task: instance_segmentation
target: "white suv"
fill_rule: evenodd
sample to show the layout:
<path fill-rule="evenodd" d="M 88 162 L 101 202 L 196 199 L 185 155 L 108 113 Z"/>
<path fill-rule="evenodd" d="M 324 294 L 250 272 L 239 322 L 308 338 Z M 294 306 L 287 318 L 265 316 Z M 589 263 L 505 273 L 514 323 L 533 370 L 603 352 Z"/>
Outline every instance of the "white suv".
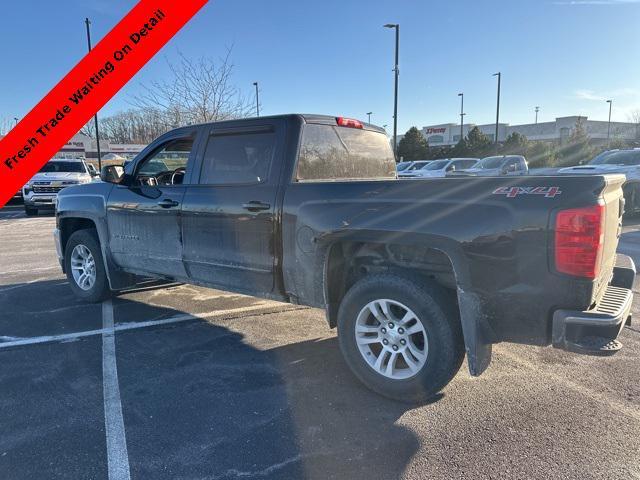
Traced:
<path fill-rule="evenodd" d="M 44 165 L 41 169 L 22 189 L 25 213 L 29 216 L 36 215 L 40 209 L 51 209 L 55 208 L 55 202 L 58 192 L 66 187 L 91 182 L 97 173 L 93 166 L 86 164 L 83 159 L 53 159 Z"/>

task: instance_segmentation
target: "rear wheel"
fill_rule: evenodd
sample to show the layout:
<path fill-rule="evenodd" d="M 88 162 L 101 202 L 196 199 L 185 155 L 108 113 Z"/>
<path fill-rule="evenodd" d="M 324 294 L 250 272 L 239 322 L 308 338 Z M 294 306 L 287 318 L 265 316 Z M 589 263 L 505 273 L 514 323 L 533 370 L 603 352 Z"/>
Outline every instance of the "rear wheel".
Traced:
<path fill-rule="evenodd" d="M 111 295 L 97 235 L 94 230 L 78 230 L 72 234 L 67 243 L 65 250 L 65 270 L 69 283 L 74 294 L 83 300 L 90 302 L 100 302 Z"/>
<path fill-rule="evenodd" d="M 368 276 L 356 283 L 345 296 L 341 304 L 338 317 L 339 343 L 346 361 L 353 372 L 365 385 L 384 396 L 407 402 L 419 402 L 429 399 L 450 382 L 460 368 L 464 355 L 464 349 L 459 319 L 453 294 L 424 279 L 388 274 Z"/>
<path fill-rule="evenodd" d="M 24 207 L 25 213 L 28 216 L 35 216 L 38 214 L 38 210 L 37 208 L 29 207 L 25 205 Z"/>

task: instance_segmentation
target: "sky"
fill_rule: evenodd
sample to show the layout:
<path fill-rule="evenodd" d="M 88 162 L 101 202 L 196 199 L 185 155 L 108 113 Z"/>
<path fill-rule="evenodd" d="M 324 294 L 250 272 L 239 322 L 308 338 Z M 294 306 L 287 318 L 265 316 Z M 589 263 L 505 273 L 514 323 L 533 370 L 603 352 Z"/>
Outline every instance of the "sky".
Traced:
<path fill-rule="evenodd" d="M 211 0 L 100 112 L 106 116 L 132 107 L 132 99 L 145 83 L 168 76 L 167 62 L 176 61 L 179 52 L 192 59 L 204 56 L 218 59 L 231 47 L 235 85 L 247 95 L 253 95 L 253 81 L 259 81 L 262 115 L 298 112 L 342 115 L 366 119 L 366 112 L 373 112 L 371 123 L 393 125 L 394 30 L 382 28 L 385 23 L 400 23 L 400 76 L 398 132 L 402 133 L 410 127 L 459 122 L 459 91 L 465 94 L 466 122 L 481 124 L 495 122 L 496 84 L 495 72 L 502 71 L 501 121 L 512 124 L 533 123 L 535 106 L 540 106 L 539 121 L 551 121 L 560 116 L 585 115 L 594 120 L 607 120 L 609 98 L 613 99 L 613 121 L 628 121 L 630 113 L 640 109 L 640 0 Z M 94 45 L 136 4 L 134 0 L 5 0 L 2 9 L 2 74 L 0 78 L 0 118 L 23 117 L 86 53 L 84 17 L 91 17 Z"/>

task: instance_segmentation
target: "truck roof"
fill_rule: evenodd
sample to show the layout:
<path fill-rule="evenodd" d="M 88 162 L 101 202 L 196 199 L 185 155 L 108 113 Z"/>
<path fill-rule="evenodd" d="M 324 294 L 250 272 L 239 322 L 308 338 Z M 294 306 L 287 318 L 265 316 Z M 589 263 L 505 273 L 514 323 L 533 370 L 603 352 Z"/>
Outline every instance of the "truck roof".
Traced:
<path fill-rule="evenodd" d="M 287 119 L 296 118 L 300 119 L 306 123 L 333 125 L 337 124 L 337 118 L 344 117 L 343 115 L 333 115 L 310 114 L 290 113 L 292 114 L 284 114 L 256 117 L 250 117 L 234 119 L 224 120 L 216 122 L 208 122 L 191 126 L 201 126 L 222 124 L 227 125 L 249 121 L 276 119 Z M 381 127 L 371 124 L 369 124 L 362 120 L 356 119 L 362 123 L 364 129 L 375 131 L 381 133 L 386 133 L 386 130 Z"/>

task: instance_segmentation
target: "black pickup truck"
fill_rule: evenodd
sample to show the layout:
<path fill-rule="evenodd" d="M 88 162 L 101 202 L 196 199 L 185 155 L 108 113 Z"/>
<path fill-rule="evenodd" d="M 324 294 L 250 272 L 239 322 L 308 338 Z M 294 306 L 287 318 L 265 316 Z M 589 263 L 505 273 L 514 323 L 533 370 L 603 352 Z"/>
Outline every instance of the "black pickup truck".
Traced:
<path fill-rule="evenodd" d="M 490 363 L 492 343 L 511 342 L 555 347 L 586 354 L 614 354 L 621 346 L 616 338 L 630 316 L 635 268 L 630 258 L 616 254 L 624 205 L 622 193 L 623 176 L 527 176 L 450 178 L 403 181 L 396 178 L 394 157 L 385 130 L 348 118 L 313 115 L 282 115 L 184 127 L 161 136 L 125 167 L 105 167 L 101 182 L 67 188 L 58 195 L 55 238 L 60 261 L 74 292 L 82 299 L 96 302 L 149 276 L 323 308 L 330 327 L 337 327 L 340 346 L 348 365 L 361 381 L 383 395 L 406 401 L 421 401 L 443 388 L 459 370 L 466 352 L 471 375 L 480 375 Z"/>

